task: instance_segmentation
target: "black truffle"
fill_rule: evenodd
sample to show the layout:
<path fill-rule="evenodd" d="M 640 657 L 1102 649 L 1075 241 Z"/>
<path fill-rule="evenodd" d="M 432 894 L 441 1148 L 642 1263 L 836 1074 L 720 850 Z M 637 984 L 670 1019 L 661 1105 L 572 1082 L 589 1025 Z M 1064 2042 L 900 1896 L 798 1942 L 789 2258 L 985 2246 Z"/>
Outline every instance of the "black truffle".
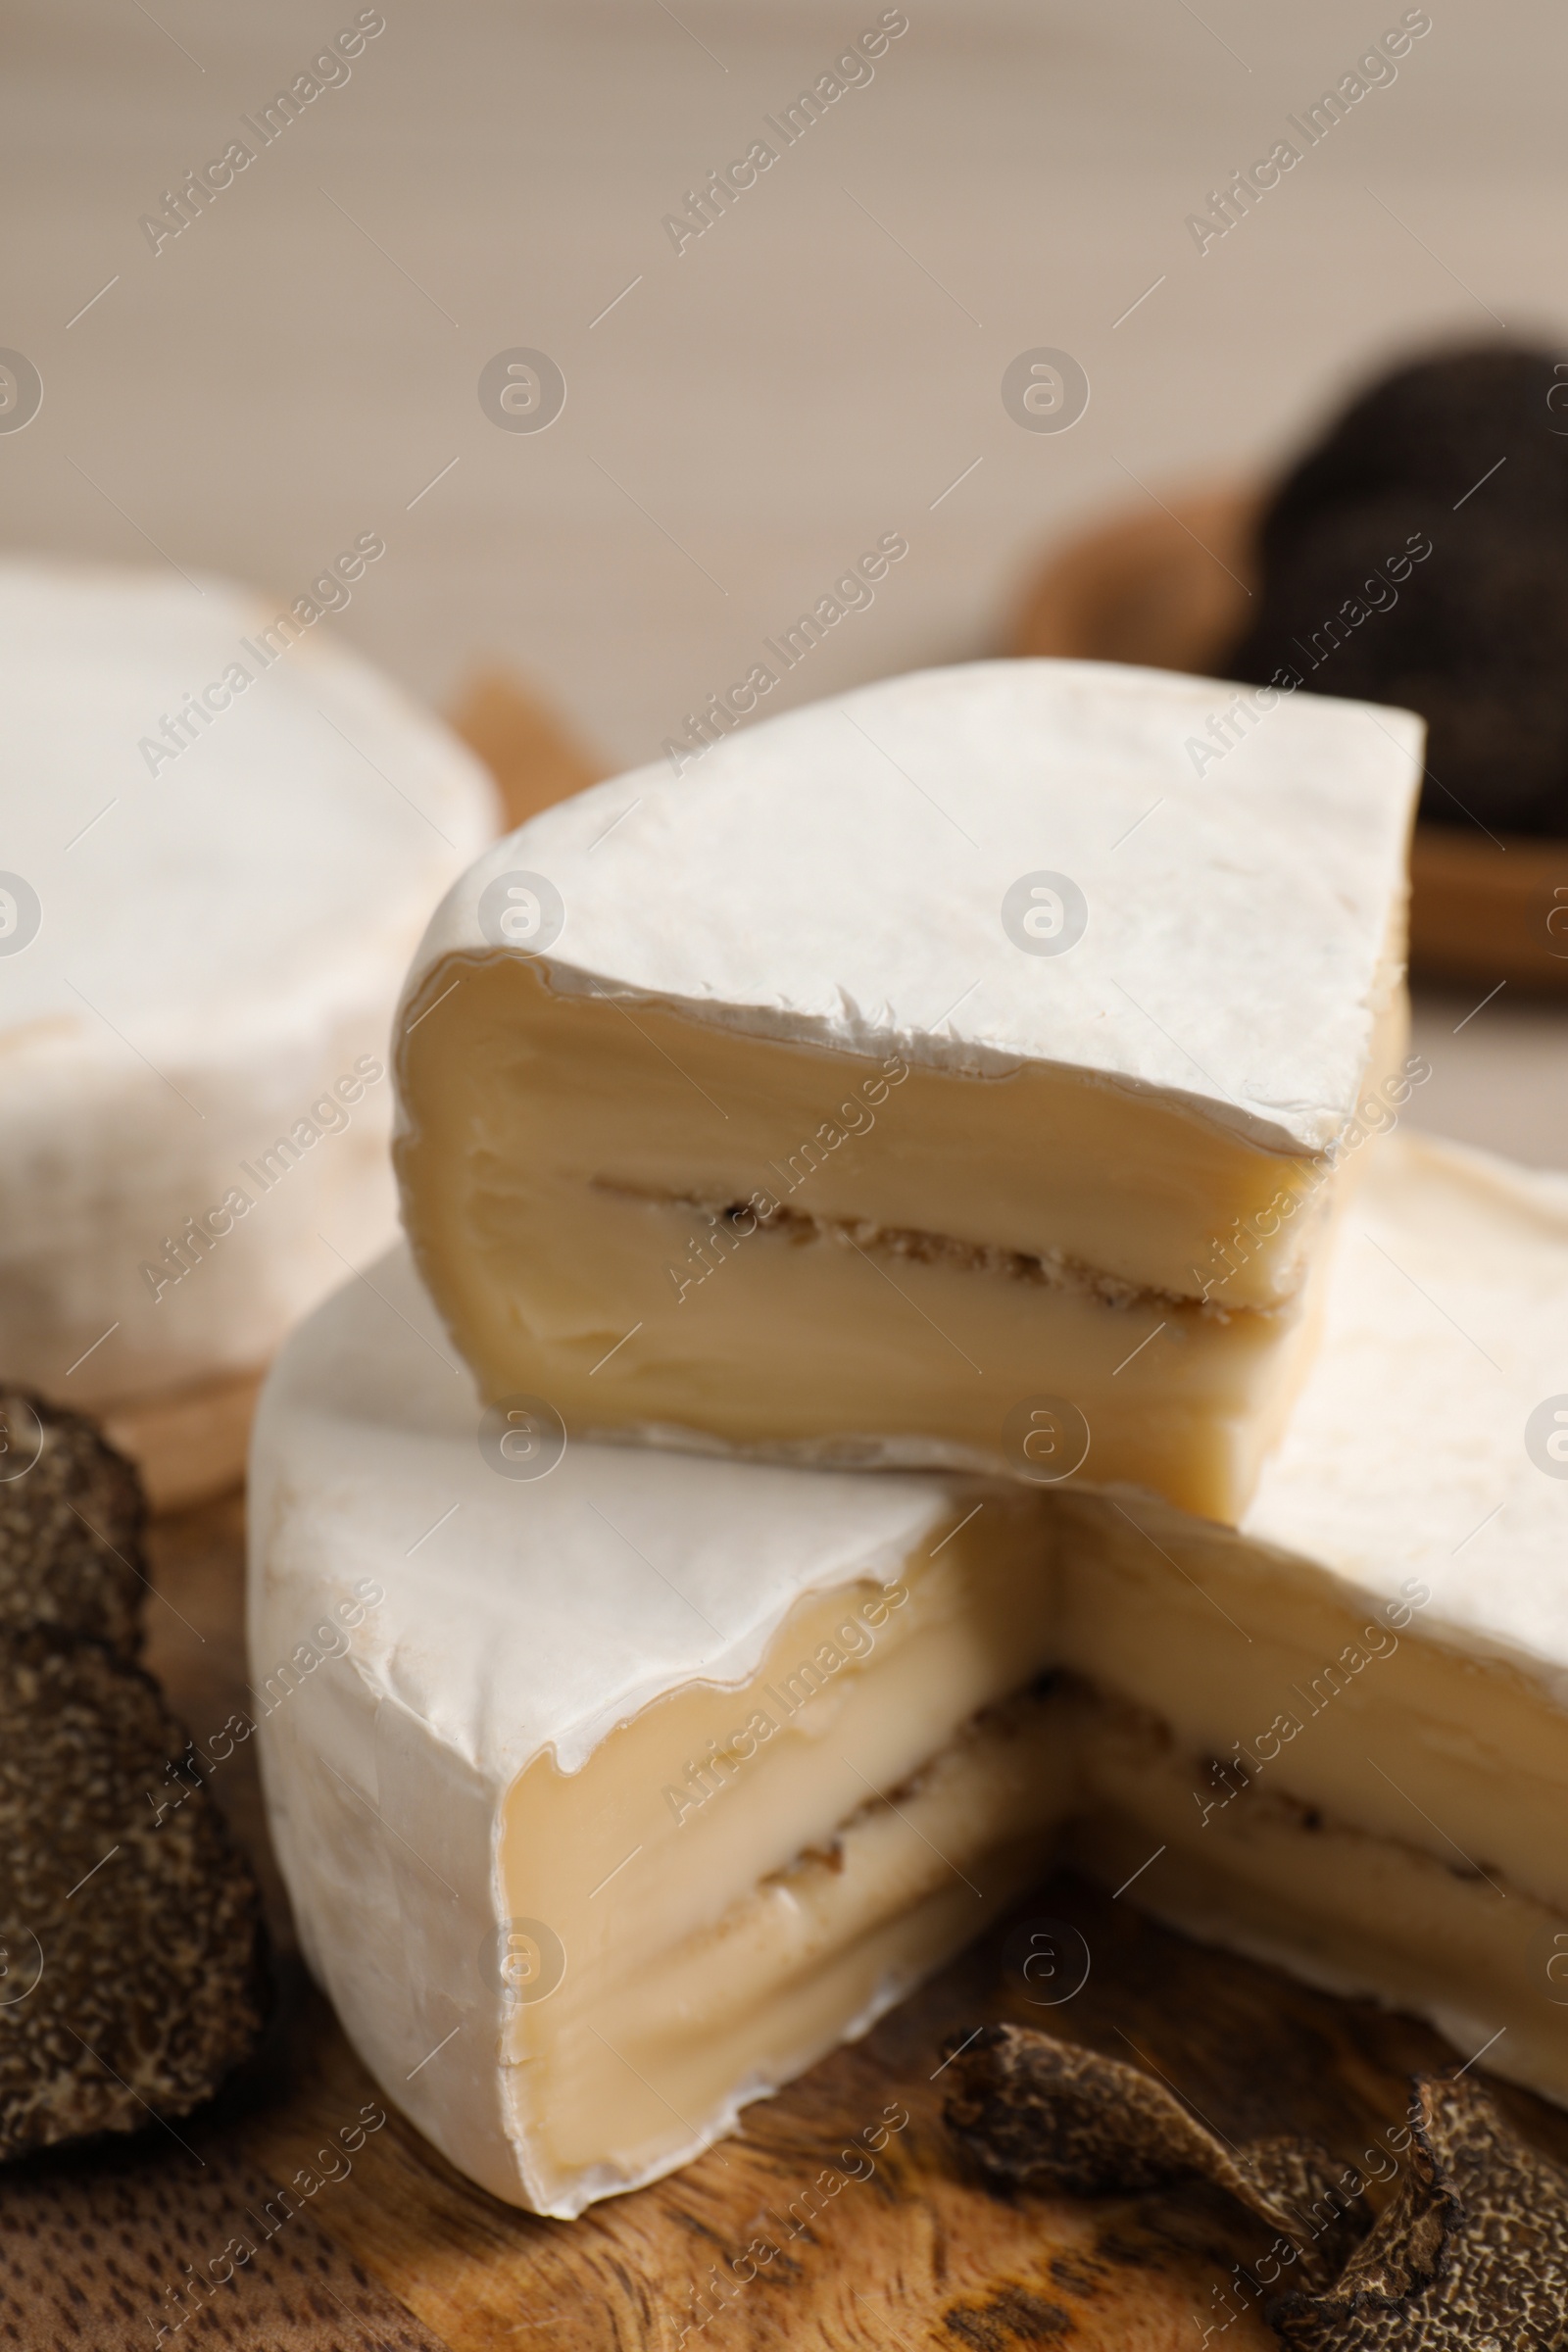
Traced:
<path fill-rule="evenodd" d="M 0 2157 L 104 2130 L 137 2130 L 153 2116 L 179 2116 L 199 2104 L 253 2046 L 265 2018 L 260 1909 L 255 1882 L 187 1753 L 187 1740 L 151 1678 L 100 1642 L 41 1629 L 0 1638 Z"/>
<path fill-rule="evenodd" d="M 1281 485 L 1260 526 L 1261 584 L 1247 636 L 1217 666 L 1241 678 L 1411 708 L 1429 722 L 1428 768 L 1420 809 L 1425 820 L 1522 833 L 1568 835 L 1568 364 L 1544 351 L 1498 346 L 1435 358 L 1398 370 L 1358 399 Z"/>
<path fill-rule="evenodd" d="M 259 1889 L 207 1788 L 190 1743 L 154 1681 L 133 1662 L 142 1640 L 144 1501 L 135 1470 L 83 1418 L 15 1390 L 0 1390 L 0 2158 L 103 2131 L 125 2131 L 195 2108 L 253 2047 L 266 2017 Z"/>
<path fill-rule="evenodd" d="M 45 1625 L 101 1639 L 129 1658 L 139 1653 L 147 1585 L 143 1543 L 146 1509 L 133 1466 L 107 1444 L 88 1420 L 25 1392 L 0 1385 L 0 1639 L 15 1631 Z"/>

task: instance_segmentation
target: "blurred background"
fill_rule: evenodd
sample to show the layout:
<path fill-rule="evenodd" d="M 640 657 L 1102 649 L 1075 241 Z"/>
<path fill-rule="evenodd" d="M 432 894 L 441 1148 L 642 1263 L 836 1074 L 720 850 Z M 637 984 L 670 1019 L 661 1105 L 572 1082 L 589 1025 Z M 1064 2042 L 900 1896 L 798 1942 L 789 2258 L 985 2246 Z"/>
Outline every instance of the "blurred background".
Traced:
<path fill-rule="evenodd" d="M 0 435 L 9 546 L 234 574 L 292 600 L 359 533 L 387 546 L 326 625 L 446 708 L 477 667 L 500 662 L 533 684 L 612 765 L 650 760 L 884 534 L 908 542 L 868 604 L 837 620 L 767 700 L 772 711 L 897 669 L 1000 648 L 1031 569 L 1074 529 L 1277 467 L 1366 374 L 1411 348 L 1512 332 L 1554 344 L 1568 325 L 1568 232 L 1557 147 L 1568 23 L 1539 0 L 1465 12 L 1333 0 L 1306 12 L 1260 0 L 1046 0 L 790 1 L 535 0 L 527 7 L 276 0 L 265 13 L 208 0 L 61 0 L 11 25 L 5 135 L 10 281 L 0 338 L 37 368 L 44 404 L 26 431 Z M 1437 1073 L 1417 1104 L 1423 1122 L 1544 1164 L 1568 1165 L 1562 1013 L 1512 991 L 1474 1013 L 1482 989 L 1423 996 L 1417 1032 Z M 1247 217 L 1201 251 L 1189 223 L 1386 31 L 1430 25 Z M 1023 430 L 1002 398 L 1008 363 L 1041 347 L 1069 353 L 1089 379 L 1089 407 L 1069 431 Z M 479 389 L 487 364 L 518 349 L 546 355 L 565 383 L 565 405 L 544 430 L 514 430 Z M 873 69 L 786 142 L 779 122 L 857 38 L 889 31 Z M 779 158 L 701 229 L 692 199 L 760 138 Z M 188 182 L 240 139 L 255 153 L 224 188 L 198 199 Z M 340 33 L 364 45 L 318 77 L 312 65 Z"/>

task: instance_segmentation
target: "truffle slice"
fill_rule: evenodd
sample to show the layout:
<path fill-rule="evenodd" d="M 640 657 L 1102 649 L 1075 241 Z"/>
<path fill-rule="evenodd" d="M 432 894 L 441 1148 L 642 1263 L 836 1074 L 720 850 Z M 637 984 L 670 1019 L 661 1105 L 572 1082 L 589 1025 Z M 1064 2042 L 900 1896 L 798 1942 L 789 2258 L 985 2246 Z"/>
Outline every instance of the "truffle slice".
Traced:
<path fill-rule="evenodd" d="M 104 2130 L 125 2131 L 195 2108 L 253 2047 L 265 2018 L 260 1908 L 256 1885 L 190 1756 L 190 1744 L 150 1678 L 104 1643 L 40 1628 L 0 1638 L 0 2158 Z"/>
<path fill-rule="evenodd" d="M 1568 2267 L 1568 2174 L 1523 2142 L 1485 2088 L 1473 2080 L 1422 2077 L 1413 2084 L 1411 2165 L 1396 2196 L 1332 2288 L 1321 2294 L 1287 2292 L 1266 2314 L 1284 2343 L 1298 2352 L 1441 2352 L 1563 2344 Z"/>
<path fill-rule="evenodd" d="M 946 2122 L 972 2160 L 997 2186 L 1085 2193 L 1135 2192 L 1200 2179 L 1275 2235 L 1273 2278 L 1288 2261 L 1295 2284 L 1264 2301 L 1264 2316 L 1283 2343 L 1298 2352 L 1498 2352 L 1501 2346 L 1561 2346 L 1568 2267 L 1568 2173 L 1525 2142 L 1476 2080 L 1426 2075 L 1413 2081 L 1408 2164 L 1397 2192 L 1369 2229 L 1365 2198 L 1323 2151 L 1303 2142 L 1270 2138 L 1233 2149 L 1137 2068 L 1031 2030 L 1002 2025 L 956 2044 Z"/>
<path fill-rule="evenodd" d="M 1301 2276 L 1313 2286 L 1330 2288 L 1371 2223 L 1365 2206 L 1347 2199 L 1336 2185 L 1343 2169 L 1312 2143 L 1267 2138 L 1237 2151 L 1223 2142 L 1160 2084 L 1130 2064 L 1024 2028 L 1003 2024 L 957 2045 L 957 2084 L 945 2109 L 945 2121 L 982 2174 L 999 2188 L 1085 2194 L 1143 2191 L 1200 2180 L 1233 2200 L 1265 2231 L 1294 2243 Z M 1318 2227 L 1309 2237 L 1301 2222 L 1303 2212 L 1315 2215 Z"/>
<path fill-rule="evenodd" d="M 138 1653 L 142 1641 L 141 1615 L 147 1588 L 142 1543 L 146 1511 L 136 1472 L 85 1419 L 20 1389 L 0 1385 L 0 1637 L 40 1625 L 100 1639 L 128 1657 Z"/>

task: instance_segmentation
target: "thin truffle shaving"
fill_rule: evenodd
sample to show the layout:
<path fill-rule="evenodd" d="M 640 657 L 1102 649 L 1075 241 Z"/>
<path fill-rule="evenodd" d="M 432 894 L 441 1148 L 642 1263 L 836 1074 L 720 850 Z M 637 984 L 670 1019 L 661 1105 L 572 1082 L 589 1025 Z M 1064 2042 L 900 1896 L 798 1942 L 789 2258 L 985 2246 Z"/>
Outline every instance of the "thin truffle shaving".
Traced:
<path fill-rule="evenodd" d="M 1568 2173 L 1525 2142 L 1480 2081 L 1425 2074 L 1412 2082 L 1410 2162 L 1396 2195 L 1374 2221 L 1327 2152 L 1306 2141 L 1263 2138 L 1235 2149 L 1139 2068 L 1026 2028 L 1004 2024 L 952 2045 L 956 2086 L 944 2113 L 956 2141 L 997 2188 L 1105 2196 L 1200 2181 L 1273 2237 L 1273 2278 L 1288 2265 L 1294 2282 L 1279 2294 L 1256 2288 L 1265 2318 L 1291 2352 L 1477 2352 L 1561 2346 L 1568 2294 Z"/>
<path fill-rule="evenodd" d="M 722 1200 L 689 1193 L 667 1193 L 599 1177 L 591 1189 L 662 1207 L 684 1208 L 723 1226 L 737 1239 L 757 1229 L 778 1234 L 797 1247 L 826 1240 L 868 1254 L 882 1254 L 1092 1298 L 1117 1311 L 1147 1306 L 1178 1308 L 1225 1323 L 1241 1310 L 1271 1320 L 1279 1310 L 1228 1308 L 1217 1301 L 1137 1285 L 1084 1265 L 1057 1251 L 1035 1254 L 917 1229 L 886 1225 L 875 1220 L 819 1216 L 780 1203 L 759 1210 L 753 1200 Z"/>

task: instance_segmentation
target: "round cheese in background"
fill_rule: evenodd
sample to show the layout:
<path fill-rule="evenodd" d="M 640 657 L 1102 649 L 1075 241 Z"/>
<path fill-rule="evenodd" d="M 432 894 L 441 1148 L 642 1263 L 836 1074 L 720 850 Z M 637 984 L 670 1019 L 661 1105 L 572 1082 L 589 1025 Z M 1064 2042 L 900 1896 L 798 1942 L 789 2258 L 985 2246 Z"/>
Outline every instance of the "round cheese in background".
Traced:
<path fill-rule="evenodd" d="M 435 902 L 497 830 L 498 803 L 488 775 L 458 741 L 367 663 L 328 641 L 317 599 L 282 608 L 213 578 L 16 561 L 0 564 L 0 1373 L 77 1406 L 141 1398 L 265 1363 L 289 1326 L 394 1235 L 388 1030 L 404 970 Z"/>

